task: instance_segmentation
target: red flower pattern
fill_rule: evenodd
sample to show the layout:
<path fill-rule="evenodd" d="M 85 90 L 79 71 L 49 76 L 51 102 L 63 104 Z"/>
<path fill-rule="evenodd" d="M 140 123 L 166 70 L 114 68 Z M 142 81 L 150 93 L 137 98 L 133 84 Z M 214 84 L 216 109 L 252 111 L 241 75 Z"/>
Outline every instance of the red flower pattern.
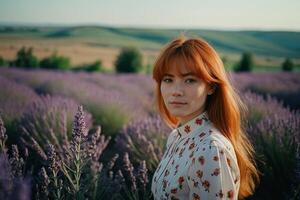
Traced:
<path fill-rule="evenodd" d="M 196 172 L 198 178 L 199 177 L 201 179 L 203 175 L 203 171 L 199 170 Z"/>
<path fill-rule="evenodd" d="M 202 183 L 202 185 L 205 189 L 205 191 L 209 191 L 210 183 L 208 180 L 204 180 Z"/>
<path fill-rule="evenodd" d="M 182 157 L 183 152 L 185 151 L 185 147 L 181 149 L 179 153 L 179 157 Z"/>
<path fill-rule="evenodd" d="M 197 125 L 201 125 L 202 123 L 202 119 L 197 118 L 195 122 Z"/>
<path fill-rule="evenodd" d="M 232 199 L 233 199 L 234 195 L 234 194 L 233 190 L 231 190 L 227 192 L 227 198 Z"/>
<path fill-rule="evenodd" d="M 200 196 L 198 194 L 194 193 L 193 194 L 193 200 L 200 200 Z"/>
<path fill-rule="evenodd" d="M 186 133 L 190 133 L 191 131 L 191 127 L 188 125 L 186 125 L 184 130 Z"/>
<path fill-rule="evenodd" d="M 194 142 L 190 144 L 189 149 L 190 150 L 195 147 L 195 143 Z"/>
<path fill-rule="evenodd" d="M 182 189 L 183 187 L 184 177 L 180 176 L 182 177 L 179 177 L 178 181 L 179 185 L 179 188 Z"/>
<path fill-rule="evenodd" d="M 219 159 L 219 157 L 218 156 L 214 156 L 213 159 L 214 161 L 218 161 Z"/>
<path fill-rule="evenodd" d="M 216 195 L 218 197 L 223 198 L 224 195 L 221 189 Z"/>
<path fill-rule="evenodd" d="M 205 136 L 207 134 L 203 132 L 200 134 L 199 135 L 200 139 L 201 138 Z"/>
<path fill-rule="evenodd" d="M 184 177 L 180 176 L 182 177 L 179 177 L 178 181 L 180 185 L 181 184 L 184 182 Z"/>
<path fill-rule="evenodd" d="M 172 195 L 173 194 L 176 194 L 177 192 L 177 188 L 175 188 L 171 190 Z"/>
<path fill-rule="evenodd" d="M 204 156 L 200 156 L 198 159 L 198 160 L 202 166 L 203 165 L 204 165 L 205 160 Z"/>
<path fill-rule="evenodd" d="M 214 176 L 218 176 L 220 173 L 220 168 L 216 168 L 211 175 Z"/>

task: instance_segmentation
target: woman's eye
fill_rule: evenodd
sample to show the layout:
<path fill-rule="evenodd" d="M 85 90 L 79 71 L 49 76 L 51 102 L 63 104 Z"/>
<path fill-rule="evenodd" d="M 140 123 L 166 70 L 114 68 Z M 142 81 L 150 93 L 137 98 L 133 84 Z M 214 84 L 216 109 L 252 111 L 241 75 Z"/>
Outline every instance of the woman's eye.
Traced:
<path fill-rule="evenodd" d="M 188 79 L 184 82 L 189 83 L 193 83 L 197 81 L 194 79 Z"/>
<path fill-rule="evenodd" d="M 166 78 L 162 80 L 164 81 L 162 82 L 168 83 L 172 82 L 172 79 L 168 78 Z"/>

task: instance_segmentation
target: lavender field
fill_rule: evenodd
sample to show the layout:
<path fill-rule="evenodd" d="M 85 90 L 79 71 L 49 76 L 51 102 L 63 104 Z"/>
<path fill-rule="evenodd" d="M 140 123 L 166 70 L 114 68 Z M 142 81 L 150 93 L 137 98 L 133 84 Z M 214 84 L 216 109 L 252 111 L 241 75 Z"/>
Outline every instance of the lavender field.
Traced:
<path fill-rule="evenodd" d="M 141 74 L 110 74 L 75 72 L 67 71 L 63 72 L 42 70 L 28 70 L 13 68 L 0 68 L 0 199 L 152 199 L 150 188 L 152 176 L 164 151 L 167 136 L 171 130 L 163 122 L 156 110 L 154 98 L 154 82 L 150 76 Z M 256 150 L 256 162 L 261 175 L 261 181 L 256 190 L 255 194 L 247 199 L 300 199 L 300 73 L 284 73 L 230 73 L 229 77 L 247 105 L 248 111 L 244 117 L 244 126 Z"/>

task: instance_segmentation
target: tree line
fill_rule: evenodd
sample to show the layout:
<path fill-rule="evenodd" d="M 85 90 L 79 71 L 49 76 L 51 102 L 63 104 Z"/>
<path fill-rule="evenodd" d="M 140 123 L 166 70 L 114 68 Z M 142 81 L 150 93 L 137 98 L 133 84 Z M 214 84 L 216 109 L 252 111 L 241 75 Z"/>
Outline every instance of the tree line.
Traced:
<path fill-rule="evenodd" d="M 56 52 L 51 55 L 40 60 L 33 54 L 33 47 L 22 47 L 17 53 L 15 60 L 8 61 L 0 56 L 0 66 L 7 66 L 29 68 L 41 68 L 45 69 L 66 70 L 82 71 L 93 72 L 104 72 L 103 66 L 101 60 L 97 60 L 93 63 L 85 64 L 75 67 L 71 67 L 71 63 L 69 58 L 64 56 L 58 55 Z M 142 54 L 137 48 L 133 47 L 125 47 L 121 49 L 121 50 L 114 63 L 115 71 L 121 73 L 136 73 L 144 71 L 149 74 L 150 70 L 150 66 L 143 66 L 142 61 Z M 240 61 L 232 69 L 237 72 L 246 72 L 253 71 L 254 63 L 253 54 L 249 52 L 244 52 L 241 57 Z M 292 71 L 295 66 L 293 62 L 290 58 L 286 58 L 281 65 L 281 69 L 284 71 Z M 226 57 L 222 57 L 223 63 L 227 62 Z"/>

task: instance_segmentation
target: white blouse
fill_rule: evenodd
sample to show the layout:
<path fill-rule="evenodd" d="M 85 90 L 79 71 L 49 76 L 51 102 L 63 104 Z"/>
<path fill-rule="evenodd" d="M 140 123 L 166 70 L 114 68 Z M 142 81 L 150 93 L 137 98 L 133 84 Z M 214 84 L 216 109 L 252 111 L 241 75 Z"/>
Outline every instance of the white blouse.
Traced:
<path fill-rule="evenodd" d="M 164 200 L 168 199 L 175 200 L 179 199 L 184 200 L 188 199 L 193 200 L 230 199 L 238 199 L 238 193 L 240 185 L 240 173 L 234 149 L 230 141 L 216 129 L 208 117 L 207 113 L 205 112 L 186 123 L 178 127 L 172 131 L 168 138 L 165 153 L 153 176 L 151 189 L 155 200 Z"/>

